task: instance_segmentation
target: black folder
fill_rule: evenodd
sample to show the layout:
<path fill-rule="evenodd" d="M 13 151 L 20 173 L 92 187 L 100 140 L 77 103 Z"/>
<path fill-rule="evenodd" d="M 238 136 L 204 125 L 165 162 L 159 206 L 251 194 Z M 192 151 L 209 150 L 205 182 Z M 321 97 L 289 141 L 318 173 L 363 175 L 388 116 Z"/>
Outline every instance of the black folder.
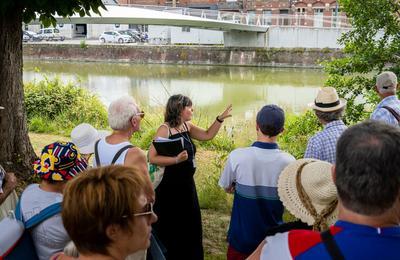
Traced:
<path fill-rule="evenodd" d="M 167 156 L 172 156 L 170 157 L 176 156 L 184 150 L 183 143 L 183 139 L 182 137 L 174 139 L 158 138 L 152 142 L 158 154 L 158 155 Z"/>

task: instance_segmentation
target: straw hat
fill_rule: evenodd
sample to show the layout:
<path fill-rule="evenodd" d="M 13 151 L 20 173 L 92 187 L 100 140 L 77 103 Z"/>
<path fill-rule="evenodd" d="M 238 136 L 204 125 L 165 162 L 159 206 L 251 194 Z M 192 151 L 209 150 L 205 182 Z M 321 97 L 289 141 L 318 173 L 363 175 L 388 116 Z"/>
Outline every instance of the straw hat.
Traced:
<path fill-rule="evenodd" d="M 94 153 L 94 146 L 96 141 L 100 139 L 109 135 L 110 133 L 107 131 L 101 130 L 97 130 L 91 125 L 86 123 L 82 123 L 75 127 L 71 132 L 71 137 L 72 141 L 78 148 L 81 154 L 90 154 Z"/>
<path fill-rule="evenodd" d="M 300 181 L 304 191 L 308 196 L 318 215 L 337 199 L 337 191 L 332 179 L 331 170 L 332 164 L 322 161 L 314 159 L 300 159 L 288 165 L 282 172 L 278 181 L 278 194 L 285 207 L 295 216 L 304 222 L 310 225 L 314 225 L 315 220 L 310 211 L 306 209 L 300 197 L 296 182 L 299 168 L 303 167 L 300 173 Z M 337 219 L 337 203 L 336 205 L 336 209 L 326 217 L 326 224 L 333 224 Z"/>
<path fill-rule="evenodd" d="M 342 108 L 346 105 L 347 101 L 344 99 L 339 97 L 337 93 L 335 88 L 331 87 L 324 87 L 319 90 L 316 98 L 314 102 L 314 103 L 309 104 L 313 109 L 324 112 L 330 112 L 338 110 Z"/>

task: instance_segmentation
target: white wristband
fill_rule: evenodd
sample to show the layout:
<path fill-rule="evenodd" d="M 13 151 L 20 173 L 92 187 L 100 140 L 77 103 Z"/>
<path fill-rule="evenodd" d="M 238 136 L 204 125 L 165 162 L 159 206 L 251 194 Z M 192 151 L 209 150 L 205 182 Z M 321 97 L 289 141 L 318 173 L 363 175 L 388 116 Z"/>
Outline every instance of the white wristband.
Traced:
<path fill-rule="evenodd" d="M 175 160 L 175 164 L 178 164 L 178 157 L 176 155 Z"/>

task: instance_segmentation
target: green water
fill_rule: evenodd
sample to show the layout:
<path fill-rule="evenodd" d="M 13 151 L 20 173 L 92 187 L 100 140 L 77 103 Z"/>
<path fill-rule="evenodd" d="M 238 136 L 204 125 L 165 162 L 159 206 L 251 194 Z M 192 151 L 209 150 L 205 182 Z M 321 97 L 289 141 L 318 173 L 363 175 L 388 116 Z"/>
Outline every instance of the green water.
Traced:
<path fill-rule="evenodd" d="M 259 108 L 265 104 L 273 103 L 282 106 L 287 112 L 294 113 L 302 112 L 307 108 L 307 104 L 313 101 L 318 87 L 322 86 L 326 76 L 321 70 L 242 67 L 207 66 L 167 65 L 143 64 L 130 64 L 108 63 L 24 61 L 24 82 L 41 79 L 44 74 L 48 76 L 58 75 L 64 81 L 75 81 L 83 87 L 97 94 L 106 105 L 118 97 L 128 94 L 136 98 L 140 105 L 151 110 L 164 107 L 169 95 L 179 93 L 187 95 L 192 98 L 196 111 L 212 116 L 222 112 L 225 106 L 232 103 L 234 108 L 233 115 L 238 119 L 252 119 Z"/>

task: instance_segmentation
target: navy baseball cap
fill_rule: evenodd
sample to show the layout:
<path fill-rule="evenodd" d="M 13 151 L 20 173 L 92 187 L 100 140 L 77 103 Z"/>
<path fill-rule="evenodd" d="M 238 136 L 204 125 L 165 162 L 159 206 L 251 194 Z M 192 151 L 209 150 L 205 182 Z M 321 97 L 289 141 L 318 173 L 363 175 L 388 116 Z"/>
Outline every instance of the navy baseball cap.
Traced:
<path fill-rule="evenodd" d="M 271 104 L 265 106 L 258 112 L 257 116 L 256 121 L 262 133 L 269 136 L 275 136 L 279 134 L 284 127 L 285 117 L 284 112 L 281 108 L 276 105 Z"/>

